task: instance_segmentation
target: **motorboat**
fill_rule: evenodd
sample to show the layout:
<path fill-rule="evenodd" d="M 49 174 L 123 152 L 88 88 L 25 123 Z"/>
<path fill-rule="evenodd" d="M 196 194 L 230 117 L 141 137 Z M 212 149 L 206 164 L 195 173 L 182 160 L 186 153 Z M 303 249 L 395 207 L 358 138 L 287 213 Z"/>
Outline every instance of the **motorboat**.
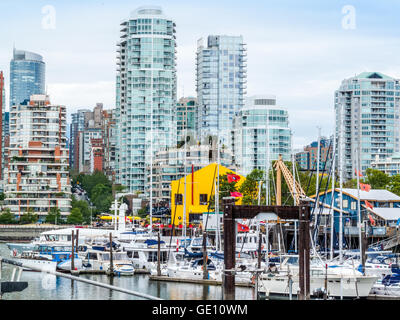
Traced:
<path fill-rule="evenodd" d="M 118 276 L 130 276 L 134 274 L 135 270 L 132 264 L 120 263 L 116 263 L 114 266 L 114 274 Z"/>
<path fill-rule="evenodd" d="M 97 250 L 89 249 L 86 253 L 85 257 L 84 257 L 82 265 L 84 270 L 99 271 L 109 271 L 111 263 L 111 256 L 109 251 L 101 251 Z M 126 253 L 127 252 L 112 252 L 113 265 L 114 272 L 116 266 L 121 265 L 121 273 L 124 269 L 128 273 L 126 266 L 130 266 L 128 265 L 133 266 Z M 123 269 L 122 266 L 125 266 Z"/>
<path fill-rule="evenodd" d="M 52 256 L 50 257 L 47 255 L 42 255 L 37 252 L 29 250 L 30 251 L 24 251 L 13 256 L 13 260 L 17 262 L 21 263 L 25 266 L 22 269 L 25 271 L 39 271 L 37 270 L 33 270 L 29 267 L 39 268 L 44 271 L 51 271 L 56 272 L 58 262 L 54 260 Z"/>
<path fill-rule="evenodd" d="M 393 273 L 391 274 L 386 276 L 382 279 L 377 281 L 377 283 L 372 287 L 371 294 L 387 296 L 394 297 L 400 297 L 400 273 Z"/>
<path fill-rule="evenodd" d="M 157 268 L 158 260 L 158 238 L 154 237 L 142 236 L 137 236 L 134 240 L 127 244 L 121 243 L 121 247 L 124 252 L 126 252 L 128 258 L 132 263 L 136 270 L 141 270 L 142 272 L 151 273 L 151 270 Z M 165 265 L 167 261 L 168 254 L 171 250 L 167 247 L 164 241 L 160 240 L 160 264 Z"/>
<path fill-rule="evenodd" d="M 69 271 L 71 270 L 72 263 L 72 250 L 71 246 L 65 245 L 53 245 L 42 244 L 34 246 L 33 250 L 28 250 L 19 252 L 15 249 L 11 251 L 11 255 L 14 259 L 23 263 L 28 266 L 34 266 L 42 268 L 44 267 L 53 269 L 54 264 L 55 266 L 54 270 Z M 77 270 L 82 268 L 82 259 L 79 258 L 77 253 L 74 253 L 74 269 Z"/>
<path fill-rule="evenodd" d="M 310 296 L 318 296 L 322 289 L 325 291 L 328 297 L 333 298 L 353 299 L 358 298 L 367 298 L 378 277 L 365 275 L 354 268 L 342 265 L 331 265 L 317 262 L 314 258 L 310 264 Z M 296 298 L 300 290 L 299 281 L 299 273 L 298 256 L 286 257 L 279 267 L 273 272 L 262 273 L 259 277 L 259 284 L 258 289 L 260 296 L 272 298 L 287 298 L 291 296 Z"/>
<path fill-rule="evenodd" d="M 78 246 L 78 251 L 85 251 L 87 247 L 86 244 L 95 238 L 104 237 L 108 236 L 110 232 L 109 230 L 104 230 L 89 228 L 63 228 L 43 232 L 36 238 L 32 242 L 28 243 L 10 243 L 12 242 L 6 244 L 11 252 L 21 253 L 24 251 L 34 250 L 35 246 L 43 244 L 46 245 L 71 245 L 72 231 L 76 233 L 79 229 Z"/>
<path fill-rule="evenodd" d="M 167 273 L 168 277 L 175 278 L 193 280 L 198 280 L 203 279 L 204 274 L 203 267 L 203 259 L 195 259 L 197 260 L 187 262 L 185 263 L 170 265 L 167 268 Z M 208 279 L 211 280 L 221 281 L 221 272 L 215 266 L 211 259 L 207 259 L 207 263 Z"/>

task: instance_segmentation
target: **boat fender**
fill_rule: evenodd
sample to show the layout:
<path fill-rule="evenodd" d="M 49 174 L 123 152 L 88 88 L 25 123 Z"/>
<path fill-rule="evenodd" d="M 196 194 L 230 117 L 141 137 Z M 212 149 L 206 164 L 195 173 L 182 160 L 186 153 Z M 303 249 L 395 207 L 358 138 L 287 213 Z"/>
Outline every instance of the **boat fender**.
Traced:
<path fill-rule="evenodd" d="M 13 256 L 16 257 L 17 255 L 17 250 L 15 249 L 13 249 Z"/>

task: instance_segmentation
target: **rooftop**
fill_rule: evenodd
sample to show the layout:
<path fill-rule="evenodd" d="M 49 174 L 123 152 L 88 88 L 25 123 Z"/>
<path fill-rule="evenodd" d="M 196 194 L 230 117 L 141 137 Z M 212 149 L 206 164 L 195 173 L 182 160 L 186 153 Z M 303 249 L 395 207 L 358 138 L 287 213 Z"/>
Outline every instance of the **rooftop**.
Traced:
<path fill-rule="evenodd" d="M 379 72 L 364 72 L 355 77 L 357 78 L 370 79 L 378 79 L 389 80 L 394 79 L 391 77 L 386 75 Z"/>
<path fill-rule="evenodd" d="M 360 200 L 382 201 L 400 201 L 400 197 L 393 193 L 387 190 L 381 189 L 371 189 L 369 192 L 360 190 Z M 347 193 L 348 194 L 354 198 L 358 198 L 358 191 L 357 189 L 353 189 L 343 188 L 343 193 Z M 336 188 L 335 191 L 340 192 L 340 189 Z"/>
<path fill-rule="evenodd" d="M 375 208 L 371 211 L 375 214 L 379 216 L 385 220 L 398 220 L 400 217 L 400 208 Z"/>

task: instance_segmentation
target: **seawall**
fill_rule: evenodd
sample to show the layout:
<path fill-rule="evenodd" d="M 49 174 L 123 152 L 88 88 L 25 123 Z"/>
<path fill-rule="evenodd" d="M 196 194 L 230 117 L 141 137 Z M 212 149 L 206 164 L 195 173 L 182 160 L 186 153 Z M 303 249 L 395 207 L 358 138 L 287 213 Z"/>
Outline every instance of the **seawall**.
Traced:
<path fill-rule="evenodd" d="M 39 237 L 40 233 L 47 231 L 64 228 L 69 227 L 64 225 L 60 226 L 56 225 L 0 225 L 0 241 L 30 241 L 37 237 Z"/>

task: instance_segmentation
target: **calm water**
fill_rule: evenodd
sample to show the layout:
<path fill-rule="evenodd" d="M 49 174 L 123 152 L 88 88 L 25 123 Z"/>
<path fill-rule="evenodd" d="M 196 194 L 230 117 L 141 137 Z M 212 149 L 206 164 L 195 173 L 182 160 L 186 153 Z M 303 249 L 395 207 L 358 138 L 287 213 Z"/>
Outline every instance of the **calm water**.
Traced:
<path fill-rule="evenodd" d="M 3 295 L 3 300 L 130 300 L 143 299 L 134 296 L 87 284 L 56 276 L 45 274 L 39 272 L 23 271 L 20 281 L 28 281 L 28 288 L 21 292 L 17 293 L 8 293 Z M 222 288 L 218 286 L 199 285 L 193 284 L 172 283 L 156 281 L 150 281 L 147 275 L 138 275 L 112 278 L 105 275 L 80 275 L 80 277 L 85 278 L 144 293 L 168 300 L 222 300 Z M 255 294 L 253 288 L 248 288 L 236 287 L 236 299 L 241 300 L 255 300 Z M 11 277 L 13 267 L 11 265 L 3 264 L 2 281 L 9 281 Z M 0 243 L 0 255 L 6 258 L 10 258 L 8 248 L 4 243 Z"/>

